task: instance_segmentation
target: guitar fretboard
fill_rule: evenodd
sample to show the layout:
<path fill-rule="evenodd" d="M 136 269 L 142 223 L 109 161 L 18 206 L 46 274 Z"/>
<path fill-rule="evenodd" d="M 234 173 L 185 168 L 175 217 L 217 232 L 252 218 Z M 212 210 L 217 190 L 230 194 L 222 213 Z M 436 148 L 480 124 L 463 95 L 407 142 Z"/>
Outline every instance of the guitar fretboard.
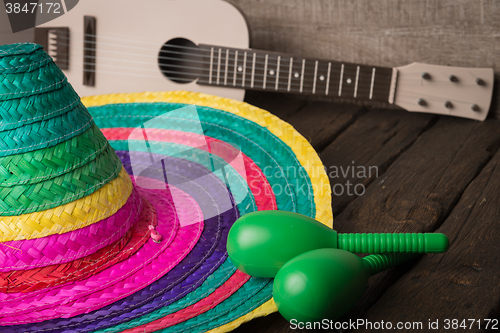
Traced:
<path fill-rule="evenodd" d="M 198 46 L 205 60 L 202 66 L 202 72 L 197 82 L 199 84 L 248 89 L 331 96 L 354 99 L 385 102 L 389 100 L 393 69 L 384 67 L 372 66 L 324 60 L 319 60 L 295 57 L 289 55 L 249 49 L 236 49 L 202 44 Z"/>

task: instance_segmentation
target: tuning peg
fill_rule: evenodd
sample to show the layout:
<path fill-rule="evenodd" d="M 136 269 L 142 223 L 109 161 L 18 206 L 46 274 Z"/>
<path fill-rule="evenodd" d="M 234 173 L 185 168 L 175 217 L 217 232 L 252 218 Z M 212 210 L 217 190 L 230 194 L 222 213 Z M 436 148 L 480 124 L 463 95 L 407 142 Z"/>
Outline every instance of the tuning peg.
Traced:
<path fill-rule="evenodd" d="M 260 277 L 274 277 L 280 268 L 289 260 L 302 253 L 321 248 L 337 248 L 356 253 L 433 253 L 446 251 L 449 245 L 449 239 L 442 233 L 419 233 L 391 234 L 387 233 L 345 234 L 338 233 L 334 230 L 309 217 L 291 212 L 270 210 L 249 213 L 239 218 L 230 229 L 227 242 L 227 250 L 233 264 L 240 270 L 250 275 Z"/>
<path fill-rule="evenodd" d="M 326 319 L 336 320 L 346 313 L 360 300 L 364 293 L 370 276 L 413 258 L 416 254 L 376 255 L 372 255 L 361 258 L 349 252 L 337 249 L 318 249 L 300 255 L 287 262 L 278 272 L 273 283 L 273 296 L 276 306 L 283 317 L 290 321 L 294 319 L 298 322 L 316 322 Z"/>

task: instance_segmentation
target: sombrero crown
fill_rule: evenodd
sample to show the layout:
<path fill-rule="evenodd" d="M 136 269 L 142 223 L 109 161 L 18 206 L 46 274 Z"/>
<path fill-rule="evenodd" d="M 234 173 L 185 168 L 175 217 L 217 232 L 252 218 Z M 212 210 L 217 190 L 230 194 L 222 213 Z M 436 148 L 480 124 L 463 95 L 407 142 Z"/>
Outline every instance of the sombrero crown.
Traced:
<path fill-rule="evenodd" d="M 72 279 L 83 276 L 82 260 L 88 263 L 88 256 L 93 256 L 93 265 L 87 265 L 87 269 L 103 269 L 103 255 L 113 253 L 122 248 L 131 235 L 129 230 L 136 222 L 141 204 L 137 194 L 132 195 L 132 184 L 118 157 L 98 128 L 77 94 L 68 82 L 65 76 L 40 46 L 33 44 L 0 45 L 0 239 L 1 243 L 0 250 L 1 291 L 26 291 L 68 281 L 67 276 L 71 271 Z M 74 273 L 75 265 L 79 267 L 78 274 Z M 100 258 L 100 266 L 95 264 Z"/>

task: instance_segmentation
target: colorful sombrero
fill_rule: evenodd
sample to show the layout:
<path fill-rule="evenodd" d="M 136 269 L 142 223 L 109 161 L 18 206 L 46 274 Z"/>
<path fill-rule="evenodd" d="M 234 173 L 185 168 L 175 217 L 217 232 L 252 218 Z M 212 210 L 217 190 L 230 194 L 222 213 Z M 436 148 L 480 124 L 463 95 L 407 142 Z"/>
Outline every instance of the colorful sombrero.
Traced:
<path fill-rule="evenodd" d="M 0 263 L 0 332 L 179 332 L 230 331 L 248 320 L 276 311 L 272 298 L 272 280 L 250 277 L 236 270 L 226 255 L 226 239 L 230 227 L 239 216 L 253 211 L 276 209 L 299 212 L 331 226 L 330 187 L 321 161 L 309 143 L 289 125 L 265 111 L 244 103 L 202 94 L 182 92 L 127 94 L 88 97 L 80 100 L 62 73 L 40 46 L 32 44 L 0 45 Z"/>

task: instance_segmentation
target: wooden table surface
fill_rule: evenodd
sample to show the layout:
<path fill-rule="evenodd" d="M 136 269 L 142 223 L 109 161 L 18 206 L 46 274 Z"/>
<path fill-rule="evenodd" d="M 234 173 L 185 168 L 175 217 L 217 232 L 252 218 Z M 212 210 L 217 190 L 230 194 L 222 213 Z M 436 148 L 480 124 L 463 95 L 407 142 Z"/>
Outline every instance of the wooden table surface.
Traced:
<path fill-rule="evenodd" d="M 421 322 L 425 331 L 429 331 L 428 322 L 439 320 L 439 329 L 431 332 L 453 332 L 444 328 L 447 319 L 457 319 L 460 326 L 465 318 L 468 328 L 473 320 L 499 319 L 500 312 L 500 120 L 490 119 L 484 122 L 396 110 L 374 109 L 355 105 L 316 101 L 305 101 L 291 95 L 257 92 L 247 92 L 245 101 L 269 111 L 291 124 L 312 143 L 330 174 L 330 182 L 336 193 L 332 193 L 332 207 L 335 215 L 334 228 L 340 232 L 443 232 L 450 238 L 451 246 L 445 254 L 428 254 L 401 266 L 372 277 L 363 299 L 340 322 L 361 318 L 371 322 Z M 311 332 L 306 329 L 290 329 L 290 325 L 278 312 L 243 325 L 234 332 Z M 350 167 L 371 169 L 373 174 L 345 175 L 334 172 Z M 457 329 L 466 332 L 482 331 L 487 321 L 482 321 L 480 331 L 477 320 L 471 329 Z M 358 196 L 353 193 L 354 184 L 363 184 L 357 187 Z M 359 328 L 358 332 L 371 331 Z"/>

